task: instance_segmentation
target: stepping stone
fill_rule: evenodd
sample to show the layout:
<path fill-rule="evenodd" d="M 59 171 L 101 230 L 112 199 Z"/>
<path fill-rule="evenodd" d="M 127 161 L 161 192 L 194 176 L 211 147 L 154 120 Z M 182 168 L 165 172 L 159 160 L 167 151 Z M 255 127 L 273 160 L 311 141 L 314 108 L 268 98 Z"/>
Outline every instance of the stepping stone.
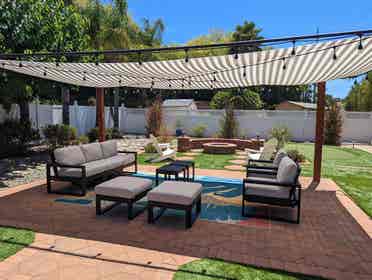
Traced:
<path fill-rule="evenodd" d="M 194 158 L 189 156 L 183 156 L 175 158 L 178 160 L 186 160 L 184 161 L 188 160 L 186 161 L 193 160 L 194 160 Z"/>
<path fill-rule="evenodd" d="M 236 155 L 235 154 L 234 159 L 241 160 L 245 160 L 246 161 L 247 160 L 247 156 L 240 155 Z"/>
<path fill-rule="evenodd" d="M 194 153 L 202 153 L 203 151 L 203 149 L 191 149 L 190 151 Z"/>
<path fill-rule="evenodd" d="M 191 157 L 199 155 L 201 153 L 189 152 L 185 152 L 187 153 L 182 153 L 186 156 L 191 156 Z"/>
<path fill-rule="evenodd" d="M 248 156 L 248 153 L 244 151 L 237 151 L 236 154 L 242 156 Z"/>
<path fill-rule="evenodd" d="M 244 165 L 248 162 L 245 160 L 239 159 L 235 159 L 233 160 L 229 160 L 229 163 L 231 163 L 235 165 Z"/>
<path fill-rule="evenodd" d="M 239 171 L 244 171 L 246 170 L 245 167 L 244 167 L 240 165 L 230 165 L 223 167 L 228 170 Z"/>

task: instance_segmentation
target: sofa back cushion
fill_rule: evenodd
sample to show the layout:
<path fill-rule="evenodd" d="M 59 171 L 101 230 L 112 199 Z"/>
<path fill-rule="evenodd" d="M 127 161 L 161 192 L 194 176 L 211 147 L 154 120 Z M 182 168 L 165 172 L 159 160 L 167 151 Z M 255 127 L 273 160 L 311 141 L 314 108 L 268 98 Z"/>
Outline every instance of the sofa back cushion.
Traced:
<path fill-rule="evenodd" d="M 280 149 L 277 153 L 273 161 L 273 163 L 275 166 L 279 166 L 280 163 L 282 159 L 286 156 L 287 156 L 287 152 L 283 149 Z"/>
<path fill-rule="evenodd" d="M 98 160 L 103 159 L 103 154 L 100 143 L 96 142 L 98 143 L 94 143 L 86 144 L 81 146 L 81 149 L 85 157 L 87 163 L 88 162 L 94 161 Z"/>
<path fill-rule="evenodd" d="M 104 158 L 109 158 L 117 155 L 118 154 L 117 147 L 117 141 L 115 140 L 111 140 L 103 142 L 100 143 Z"/>
<path fill-rule="evenodd" d="M 287 156 L 285 156 L 281 161 L 278 168 L 277 176 L 277 180 L 279 183 L 288 184 L 292 184 L 296 183 L 296 179 L 298 171 L 298 167 L 296 163 L 291 159 Z"/>
<path fill-rule="evenodd" d="M 85 163 L 86 161 L 85 157 L 80 147 L 81 146 L 68 146 L 70 147 L 60 148 L 54 150 L 54 156 L 57 163 L 64 165 L 81 165 Z"/>

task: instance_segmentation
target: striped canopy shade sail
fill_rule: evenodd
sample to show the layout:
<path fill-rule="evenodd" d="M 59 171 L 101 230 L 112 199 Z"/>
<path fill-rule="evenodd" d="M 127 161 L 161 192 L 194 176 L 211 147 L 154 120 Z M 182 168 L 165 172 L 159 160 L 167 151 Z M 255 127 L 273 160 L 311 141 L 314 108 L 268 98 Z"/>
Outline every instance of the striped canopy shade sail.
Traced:
<path fill-rule="evenodd" d="M 229 55 L 195 58 L 190 58 L 188 62 L 183 59 L 139 63 L 135 62 L 125 63 L 101 63 L 97 65 L 93 63 L 54 63 L 8 60 L 0 60 L 0 68 L 15 72 L 40 78 L 73 85 L 100 88 L 129 87 L 164 89 L 211 89 L 232 88 L 265 85 L 299 85 L 315 83 L 342 78 L 357 76 L 372 70 L 372 36 L 367 37 L 348 39 L 299 46 L 295 47 L 266 50 L 235 55 Z"/>

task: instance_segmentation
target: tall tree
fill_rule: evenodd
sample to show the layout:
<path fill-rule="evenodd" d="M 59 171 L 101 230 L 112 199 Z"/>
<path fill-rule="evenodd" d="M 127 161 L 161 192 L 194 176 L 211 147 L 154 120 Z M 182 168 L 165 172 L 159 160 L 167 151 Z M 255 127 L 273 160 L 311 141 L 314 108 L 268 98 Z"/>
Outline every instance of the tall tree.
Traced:
<path fill-rule="evenodd" d="M 232 35 L 232 40 L 235 41 L 240 41 L 259 40 L 265 38 L 259 34 L 262 32 L 262 29 L 257 27 L 255 23 L 250 21 L 243 21 L 245 22 L 241 25 L 237 25 Z M 256 51 L 260 49 L 259 45 L 254 45 L 256 46 L 244 46 L 237 48 L 231 50 L 232 53 L 239 52 L 243 52 Z"/>

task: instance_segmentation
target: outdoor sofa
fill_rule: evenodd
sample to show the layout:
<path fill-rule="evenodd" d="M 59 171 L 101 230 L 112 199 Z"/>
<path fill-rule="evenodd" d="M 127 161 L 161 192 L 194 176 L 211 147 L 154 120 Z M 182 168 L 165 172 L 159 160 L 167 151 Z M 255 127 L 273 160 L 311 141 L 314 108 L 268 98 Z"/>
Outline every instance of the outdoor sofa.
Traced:
<path fill-rule="evenodd" d="M 83 145 L 77 145 L 60 148 L 58 148 L 51 152 L 50 156 L 51 160 L 47 164 L 47 189 L 48 193 L 62 193 L 57 191 L 52 191 L 51 181 L 67 181 L 80 186 L 80 190 L 79 195 L 84 196 L 86 193 L 87 184 L 94 180 L 110 176 L 120 175 L 124 173 L 123 168 L 134 166 L 135 174 L 137 171 L 137 152 L 122 151 L 118 151 L 117 147 L 117 143 L 114 139 L 109 141 L 92 143 Z M 75 192 L 71 192 L 68 194 L 76 194 Z"/>
<path fill-rule="evenodd" d="M 300 223 L 301 199 L 301 186 L 299 182 L 299 178 L 301 171 L 301 169 L 299 165 L 287 156 L 285 156 L 280 163 L 277 170 L 271 175 L 262 176 L 262 174 L 256 174 L 252 172 L 248 173 L 248 177 L 243 180 L 242 193 L 242 216 L 247 216 L 245 212 L 245 202 L 259 203 L 277 206 L 297 208 L 297 215 L 295 223 Z"/>

